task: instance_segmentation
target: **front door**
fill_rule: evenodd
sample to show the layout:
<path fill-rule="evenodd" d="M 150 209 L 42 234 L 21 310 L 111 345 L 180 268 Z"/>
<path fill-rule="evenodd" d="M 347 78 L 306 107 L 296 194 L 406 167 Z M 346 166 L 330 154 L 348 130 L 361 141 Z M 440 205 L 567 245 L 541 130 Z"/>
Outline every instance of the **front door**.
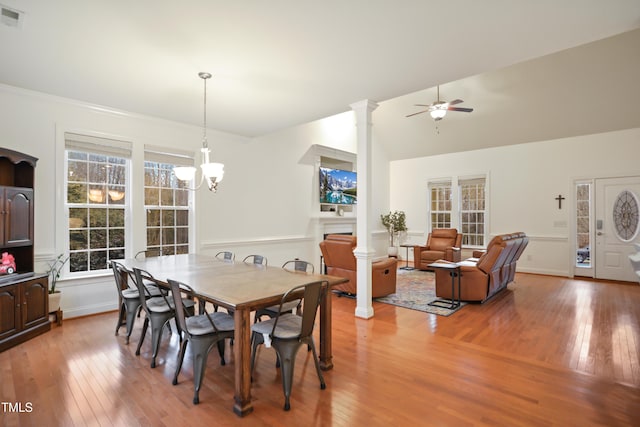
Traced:
<path fill-rule="evenodd" d="M 628 256 L 637 252 L 634 243 L 640 242 L 639 232 L 640 190 L 640 177 L 629 177 L 625 178 L 596 179 L 595 208 L 596 223 L 595 228 L 595 277 L 601 279 L 638 282 L 638 277 L 632 267 Z"/>

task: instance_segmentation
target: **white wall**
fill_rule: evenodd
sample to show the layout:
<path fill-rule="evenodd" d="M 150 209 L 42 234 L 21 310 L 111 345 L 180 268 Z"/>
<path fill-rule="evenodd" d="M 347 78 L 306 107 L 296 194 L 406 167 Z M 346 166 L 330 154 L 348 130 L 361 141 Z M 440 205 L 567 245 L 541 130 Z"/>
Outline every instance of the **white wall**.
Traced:
<path fill-rule="evenodd" d="M 427 182 L 432 178 L 456 175 L 460 176 L 484 173 L 488 175 L 488 200 L 490 212 L 487 231 L 490 236 L 507 232 L 524 231 L 530 236 L 530 243 L 518 264 L 518 270 L 523 271 L 568 276 L 572 275 L 573 246 L 571 229 L 573 208 L 572 198 L 574 180 L 578 178 L 595 178 L 640 175 L 638 160 L 640 156 L 640 128 L 621 131 L 474 151 L 391 162 L 390 171 L 390 208 L 406 211 L 410 239 L 416 243 L 426 241 L 427 227 Z M 566 198 L 560 211 L 556 197 L 560 194 Z"/>
<path fill-rule="evenodd" d="M 356 152 L 356 131 L 353 113 L 348 112 L 252 140 L 212 130 L 208 132 L 212 160 L 225 163 L 225 177 L 215 195 L 202 188 L 196 195 L 196 219 L 195 246 L 197 251 L 212 254 L 220 250 L 233 250 L 239 259 L 252 252 L 266 255 L 270 265 L 280 265 L 285 261 L 296 257 L 312 260 L 318 270 L 320 256 L 318 241 L 322 220 L 319 214 L 317 164 L 311 148 L 316 144 L 350 152 Z M 132 163 L 142 164 L 144 144 L 172 147 L 199 152 L 202 128 L 99 107 L 0 84 L 0 140 L 3 147 L 26 153 L 39 158 L 35 181 L 35 245 L 36 271 L 46 271 L 46 262 L 65 250 L 63 238 L 66 228 L 63 218 L 55 216 L 63 207 L 62 163 L 63 135 L 64 131 L 87 132 L 131 141 L 133 145 Z M 116 309 L 117 297 L 112 276 L 61 279 L 58 287 L 64 292 L 61 304 L 67 318 Z M 132 204 L 134 231 L 130 239 L 130 255 L 145 246 L 142 170 L 133 176 Z M 373 151 L 374 164 L 374 217 L 388 210 L 388 159 L 381 149 Z M 380 254 L 386 252 L 386 239 L 380 230 L 377 234 Z"/>

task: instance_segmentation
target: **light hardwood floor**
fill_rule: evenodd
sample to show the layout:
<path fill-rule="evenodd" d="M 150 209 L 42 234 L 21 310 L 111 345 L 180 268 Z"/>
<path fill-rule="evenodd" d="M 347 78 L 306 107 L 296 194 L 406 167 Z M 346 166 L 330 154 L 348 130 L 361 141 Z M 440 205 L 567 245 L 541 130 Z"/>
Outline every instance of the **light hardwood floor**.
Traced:
<path fill-rule="evenodd" d="M 14 413 L 0 407 L 1 425 L 40 426 L 71 425 L 164 426 L 200 425 L 295 426 L 423 426 L 640 426 L 640 285 L 517 274 L 515 283 L 487 303 L 467 305 L 451 317 L 441 317 L 374 302 L 375 317 L 368 320 L 354 318 L 355 300 L 333 296 L 333 337 L 334 369 L 324 373 L 328 388 L 320 390 L 309 352 L 298 352 L 290 411 L 284 412 L 279 370 L 275 368 L 275 353 L 270 349 L 261 349 L 252 390 L 254 412 L 242 419 L 233 414 L 233 358 L 227 343 L 228 364 L 221 367 L 215 350 L 210 356 L 199 405 L 192 405 L 192 369 L 188 353 L 178 386 L 171 385 L 178 345 L 177 335 L 164 335 L 157 368 L 149 368 L 150 344 L 147 336 L 141 356 L 134 355 L 142 323 L 138 318 L 130 345 L 125 345 L 123 336 L 114 336 L 116 312 L 65 321 L 63 326 L 0 354 L 1 401 L 33 408 L 30 412 Z"/>

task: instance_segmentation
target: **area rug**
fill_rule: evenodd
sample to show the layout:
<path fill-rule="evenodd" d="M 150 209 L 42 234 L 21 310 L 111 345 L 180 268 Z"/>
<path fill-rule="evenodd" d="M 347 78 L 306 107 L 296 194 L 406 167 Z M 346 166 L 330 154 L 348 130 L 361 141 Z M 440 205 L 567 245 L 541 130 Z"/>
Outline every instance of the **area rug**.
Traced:
<path fill-rule="evenodd" d="M 443 307 L 427 305 L 437 299 L 435 292 L 435 273 L 418 270 L 407 270 L 399 269 L 397 274 L 396 289 L 396 293 L 374 299 L 374 301 L 425 312 L 443 316 L 448 316 L 454 313 L 464 306 L 464 302 L 458 307 L 452 310 Z"/>

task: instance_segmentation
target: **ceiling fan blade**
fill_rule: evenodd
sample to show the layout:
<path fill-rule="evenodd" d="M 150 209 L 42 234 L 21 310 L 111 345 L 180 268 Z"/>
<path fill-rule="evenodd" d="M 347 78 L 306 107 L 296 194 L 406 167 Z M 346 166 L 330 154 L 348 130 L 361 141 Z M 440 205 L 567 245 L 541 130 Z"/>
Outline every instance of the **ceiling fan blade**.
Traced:
<path fill-rule="evenodd" d="M 464 112 L 468 112 L 468 113 L 473 111 L 473 108 L 454 107 L 453 107 L 450 107 L 446 110 L 453 111 Z"/>
<path fill-rule="evenodd" d="M 405 117 L 409 117 L 424 113 L 429 111 L 430 110 L 425 110 L 423 111 L 422 111 L 410 114 Z"/>
<path fill-rule="evenodd" d="M 414 104 L 414 106 L 429 107 L 433 106 L 432 105 L 420 104 Z"/>
<path fill-rule="evenodd" d="M 464 102 L 464 101 L 460 99 L 456 99 L 454 100 L 449 102 L 449 105 L 453 105 L 458 104 Z"/>

